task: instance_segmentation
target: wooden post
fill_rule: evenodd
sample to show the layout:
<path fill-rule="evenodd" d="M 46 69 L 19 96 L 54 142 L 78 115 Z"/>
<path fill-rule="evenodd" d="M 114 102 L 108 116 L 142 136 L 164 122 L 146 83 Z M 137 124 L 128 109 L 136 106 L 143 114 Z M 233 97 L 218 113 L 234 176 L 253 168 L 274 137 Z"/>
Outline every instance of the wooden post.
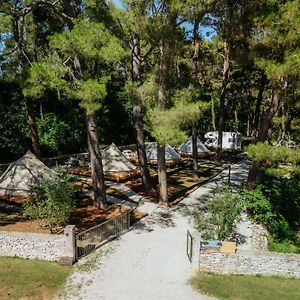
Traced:
<path fill-rule="evenodd" d="M 229 163 L 228 168 L 228 185 L 230 185 L 231 179 L 231 166 Z"/>

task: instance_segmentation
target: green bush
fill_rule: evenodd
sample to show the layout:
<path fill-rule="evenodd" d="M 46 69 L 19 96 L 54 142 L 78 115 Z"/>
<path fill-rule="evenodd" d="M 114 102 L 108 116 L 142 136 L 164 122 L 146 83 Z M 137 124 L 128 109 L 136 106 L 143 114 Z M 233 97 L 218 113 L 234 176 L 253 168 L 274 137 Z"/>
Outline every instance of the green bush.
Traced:
<path fill-rule="evenodd" d="M 255 189 L 250 191 L 246 190 L 243 194 L 251 219 L 256 222 L 261 223 L 265 225 L 276 242 L 280 241 L 292 239 L 294 234 L 285 218 L 281 214 L 274 206 L 274 202 L 271 202 L 271 198 L 267 197 L 263 191 L 261 186 L 259 186 Z"/>
<path fill-rule="evenodd" d="M 269 236 L 268 241 L 268 249 L 271 251 L 282 253 L 294 253 L 299 254 L 300 252 L 300 248 L 299 248 L 290 241 L 286 240 L 286 241 L 279 242 L 275 242 L 271 236 Z"/>
<path fill-rule="evenodd" d="M 200 231 L 204 239 L 218 239 L 222 240 L 228 237 L 233 232 L 234 228 L 234 221 L 239 215 L 244 205 L 243 198 L 239 195 L 234 193 L 228 188 L 224 188 L 220 193 L 216 195 L 214 199 L 208 204 L 207 209 L 207 214 L 206 216 L 197 211 L 194 211 L 193 214 L 195 224 L 195 228 Z"/>
<path fill-rule="evenodd" d="M 59 169 L 58 175 L 54 178 L 42 180 L 32 188 L 31 194 L 24 207 L 25 215 L 32 219 L 40 221 L 44 225 L 49 226 L 53 228 L 57 226 L 65 225 L 70 215 L 75 207 L 75 197 L 74 199 L 75 189 L 70 177 Z"/>
<path fill-rule="evenodd" d="M 300 152 L 299 148 L 294 149 L 290 149 L 287 147 L 283 146 L 277 147 L 264 143 L 259 143 L 255 144 L 251 144 L 245 148 L 248 154 L 253 160 L 257 160 L 262 161 L 270 160 L 271 162 L 276 164 L 280 162 L 284 163 L 288 162 L 294 164 L 298 164 L 300 161 Z"/>

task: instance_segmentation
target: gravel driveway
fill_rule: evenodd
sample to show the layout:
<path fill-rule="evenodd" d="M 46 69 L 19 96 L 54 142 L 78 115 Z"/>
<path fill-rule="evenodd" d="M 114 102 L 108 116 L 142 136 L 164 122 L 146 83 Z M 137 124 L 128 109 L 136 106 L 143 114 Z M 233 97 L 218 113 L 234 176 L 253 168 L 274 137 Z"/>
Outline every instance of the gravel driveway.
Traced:
<path fill-rule="evenodd" d="M 201 295 L 194 291 L 188 283 L 188 279 L 192 276 L 191 266 L 185 254 L 186 240 L 186 232 L 190 225 L 185 217 L 177 212 L 159 208 L 151 214 L 145 218 L 133 229 L 118 239 L 93 253 L 79 263 L 83 266 L 78 269 L 88 269 L 84 271 L 79 270 L 74 273 L 66 290 L 67 295 L 61 299 L 120 300 L 190 300 L 213 299 L 207 296 Z"/>

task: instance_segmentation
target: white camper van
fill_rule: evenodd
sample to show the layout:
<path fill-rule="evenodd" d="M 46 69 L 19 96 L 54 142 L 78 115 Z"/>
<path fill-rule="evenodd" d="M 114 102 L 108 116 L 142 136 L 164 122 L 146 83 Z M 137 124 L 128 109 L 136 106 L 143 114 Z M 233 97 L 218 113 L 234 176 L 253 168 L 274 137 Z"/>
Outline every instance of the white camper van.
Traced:
<path fill-rule="evenodd" d="M 222 147 L 225 149 L 232 149 L 237 150 L 241 149 L 241 134 L 237 132 L 223 132 Z M 216 148 L 218 144 L 218 131 L 212 131 L 214 132 L 209 132 L 205 134 L 205 136 L 206 140 L 204 144 L 209 147 L 214 147 Z"/>

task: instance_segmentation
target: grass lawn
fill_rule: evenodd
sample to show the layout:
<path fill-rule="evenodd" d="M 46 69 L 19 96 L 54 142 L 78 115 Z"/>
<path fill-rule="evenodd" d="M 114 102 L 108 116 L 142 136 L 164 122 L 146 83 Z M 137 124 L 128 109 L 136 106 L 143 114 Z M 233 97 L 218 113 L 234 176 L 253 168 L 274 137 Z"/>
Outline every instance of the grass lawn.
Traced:
<path fill-rule="evenodd" d="M 216 297 L 220 299 L 249 300 L 293 300 L 300 299 L 300 279 L 291 279 L 275 277 L 250 276 L 236 275 L 219 275 L 213 274 L 200 273 L 191 279 L 191 283 L 194 288 L 200 292 Z"/>
<path fill-rule="evenodd" d="M 29 260 L 17 258 L 4 257 L 0 257 L 0 299 L 20 299 L 24 300 L 27 299 L 33 300 L 38 299 L 49 300 L 55 299 L 55 297 L 63 286 L 67 278 L 71 271 L 72 267 L 64 266 L 54 263 L 35 260 Z"/>

